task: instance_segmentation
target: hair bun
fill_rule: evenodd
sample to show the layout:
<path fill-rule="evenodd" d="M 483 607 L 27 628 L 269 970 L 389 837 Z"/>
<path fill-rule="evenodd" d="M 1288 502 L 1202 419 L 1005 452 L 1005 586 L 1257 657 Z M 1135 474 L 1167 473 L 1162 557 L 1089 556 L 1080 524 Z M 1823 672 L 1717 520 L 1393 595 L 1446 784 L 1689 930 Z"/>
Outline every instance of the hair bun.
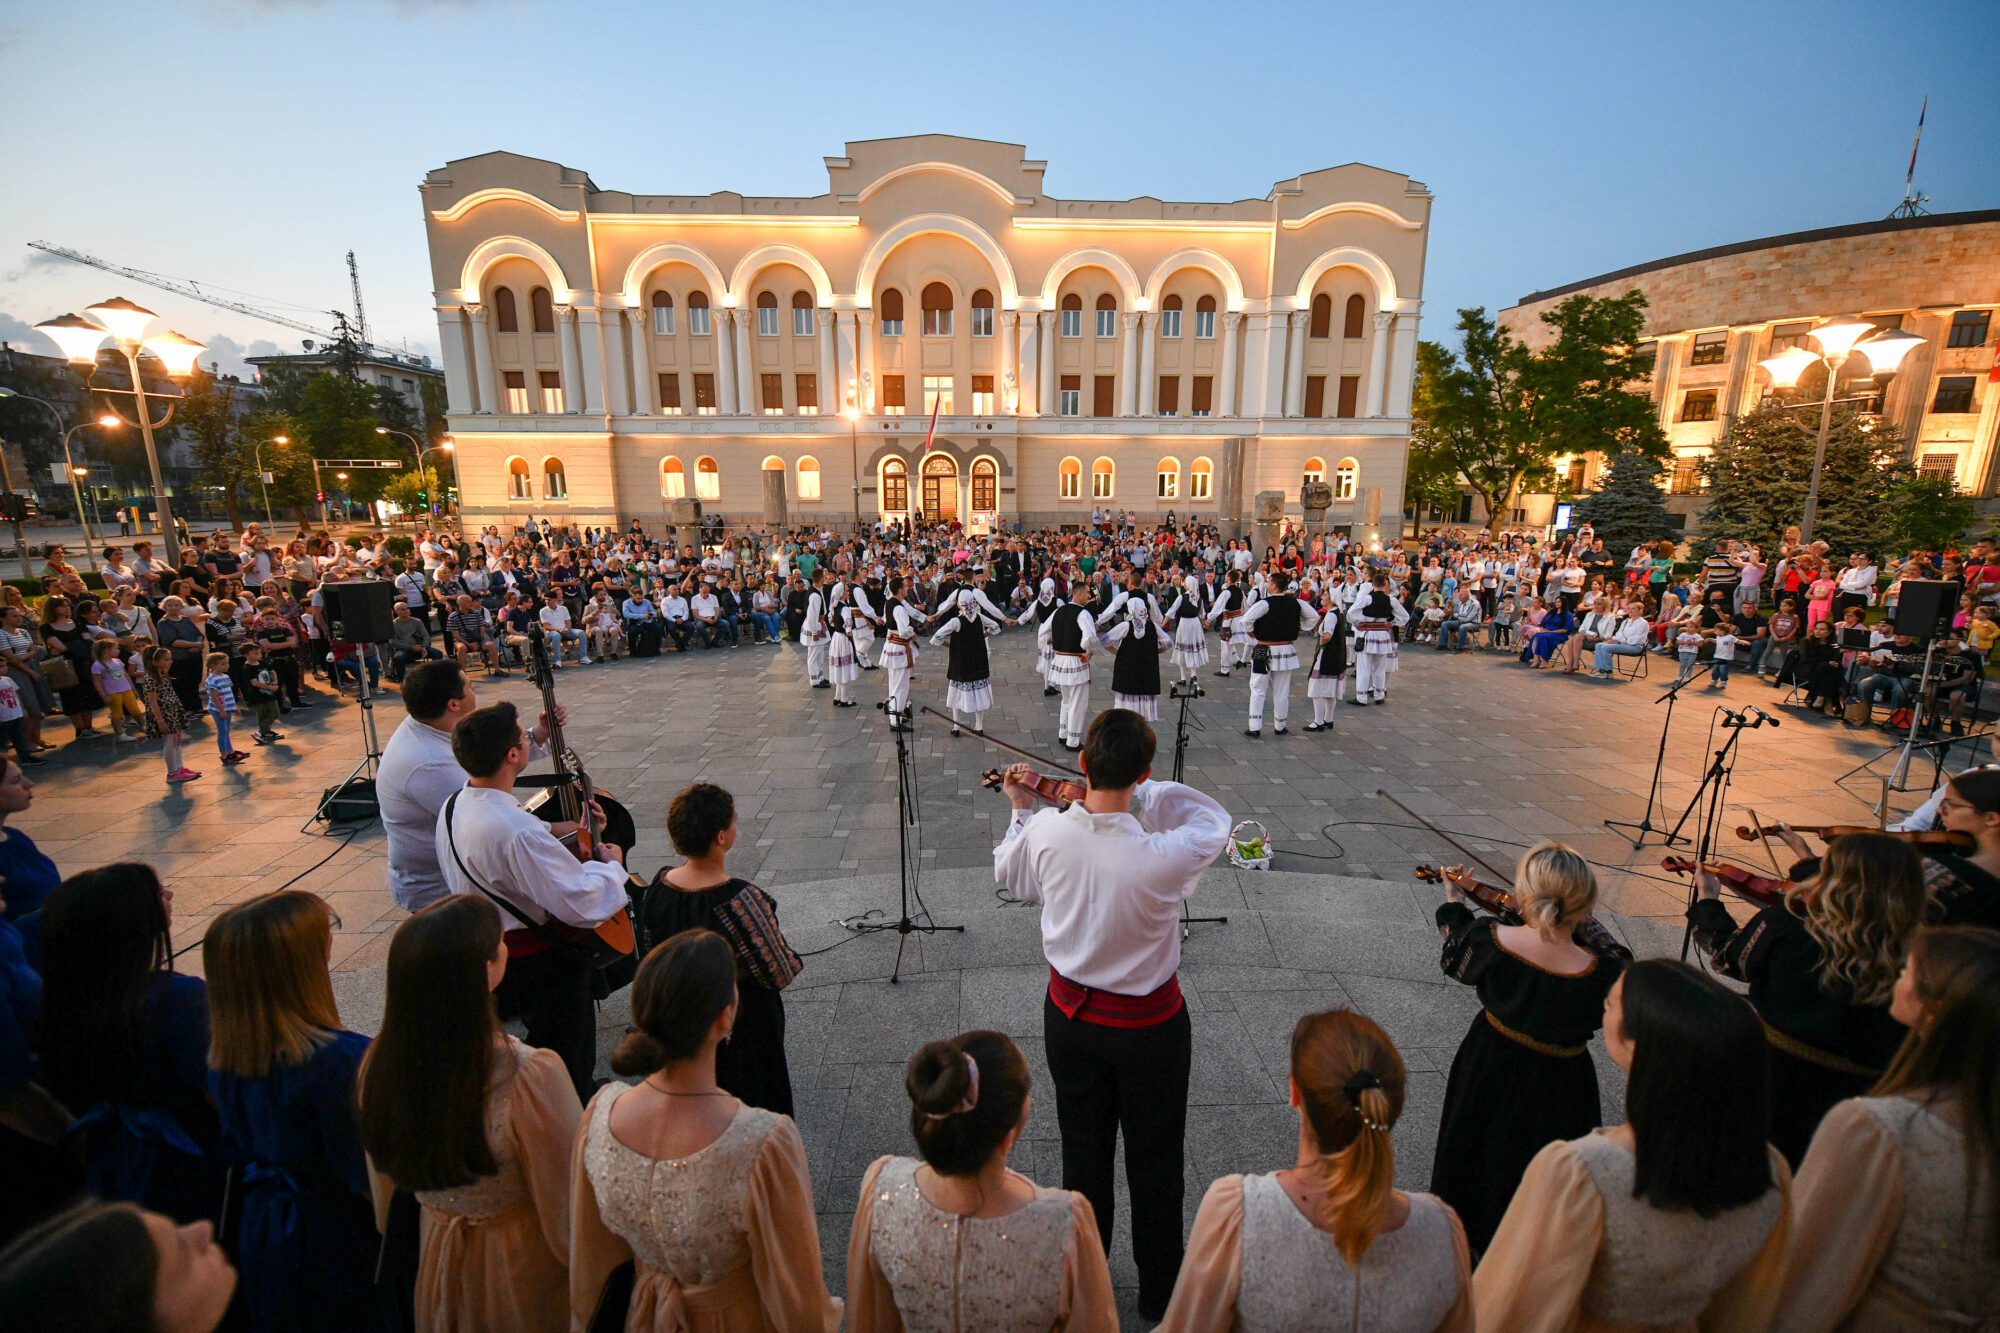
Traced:
<path fill-rule="evenodd" d="M 667 1053 L 663 1045 L 643 1031 L 634 1028 L 629 1030 L 610 1058 L 609 1064 L 612 1072 L 622 1077 L 645 1078 L 668 1064 Z"/>
<path fill-rule="evenodd" d="M 928 1115 L 945 1116 L 964 1099 L 971 1085 L 971 1075 L 966 1054 L 952 1041 L 934 1041 L 926 1044 L 912 1058 L 906 1070 L 906 1090 L 914 1106 Z"/>

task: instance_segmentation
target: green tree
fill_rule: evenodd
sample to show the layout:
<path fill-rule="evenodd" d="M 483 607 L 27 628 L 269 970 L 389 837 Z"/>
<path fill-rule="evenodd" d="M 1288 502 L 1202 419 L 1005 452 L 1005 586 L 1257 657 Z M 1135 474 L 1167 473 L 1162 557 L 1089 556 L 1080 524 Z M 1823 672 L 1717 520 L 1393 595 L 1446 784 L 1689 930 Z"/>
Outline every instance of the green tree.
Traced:
<path fill-rule="evenodd" d="M 253 442 L 262 441 L 258 448 L 264 470 L 273 476 L 267 491 L 274 511 L 290 510 L 303 530 L 313 524 L 315 492 L 310 449 L 303 437 L 303 430 L 295 418 L 267 407 L 251 415 L 244 423 L 244 433 Z M 261 504 L 264 488 L 258 487 L 257 493 Z M 257 487 L 257 481 L 254 477 L 250 485 Z"/>
<path fill-rule="evenodd" d="M 1970 495 L 1962 491 L 1949 473 L 1931 473 L 1911 471 L 1901 477 L 1893 489 L 1893 535 L 1904 549 L 1926 548 L 1935 550 L 1947 547 L 1978 521 L 1977 503 Z"/>
<path fill-rule="evenodd" d="M 296 388 L 296 405 L 287 406 L 293 395 L 289 388 L 273 406 L 285 409 L 300 431 L 295 438 L 307 445 L 309 459 L 388 459 L 415 464 L 406 445 L 398 437 L 376 434 L 376 426 L 388 424 L 395 429 L 407 429 L 402 419 L 384 421 L 384 394 L 379 389 L 330 371 L 322 371 L 308 378 Z M 396 472 L 388 469 L 361 468 L 348 470 L 348 480 L 336 484 L 329 476 L 321 479 L 330 487 L 336 486 L 358 501 L 369 502 L 377 499 Z"/>
<path fill-rule="evenodd" d="M 1440 445 L 1430 436 L 1427 424 L 1419 422 L 1413 431 L 1404 486 L 1405 502 L 1413 516 L 1416 538 L 1421 541 L 1424 513 L 1427 508 L 1434 507 L 1454 514 L 1461 501 L 1462 493 L 1457 469 Z"/>
<path fill-rule="evenodd" d="M 1690 544 L 1697 557 L 1705 557 L 1721 539 L 1753 541 L 1774 555 L 1787 528 L 1799 524 L 1812 474 L 1817 435 L 1784 406 L 1768 405 L 1738 418 L 1700 466 L 1708 496 L 1700 517 L 1700 535 Z M 1828 436 L 1814 536 L 1827 542 L 1837 558 L 1852 550 L 1883 551 L 1897 538 L 1901 496 L 1911 469 L 1902 459 L 1898 432 L 1871 416 L 1836 406 Z"/>
<path fill-rule="evenodd" d="M 1678 529 L 1664 503 L 1664 494 L 1657 482 L 1663 466 L 1659 458 L 1627 450 L 1613 457 L 1599 489 L 1578 499 L 1574 512 L 1575 520 L 1592 524 L 1595 535 L 1603 538 L 1607 549 L 1621 556 L 1640 543 L 1678 538 Z"/>
<path fill-rule="evenodd" d="M 1641 339 L 1647 298 L 1636 289 L 1619 298 L 1571 297 L 1540 317 L 1554 336 L 1540 349 L 1529 347 L 1477 308 L 1459 311 L 1460 354 L 1433 342 L 1420 343 L 1413 413 L 1429 444 L 1486 505 L 1490 532 L 1504 526 L 1524 490 L 1554 485 L 1553 463 L 1560 455 L 1631 452 L 1664 458 L 1669 451 L 1649 396 L 1626 387 L 1651 375 L 1652 357 L 1634 352 Z"/>
<path fill-rule="evenodd" d="M 244 430 L 245 406 L 240 385 L 218 382 L 212 375 L 197 368 L 187 381 L 174 421 L 197 465 L 203 484 L 219 488 L 230 525 L 237 531 L 243 531 L 242 488 L 257 486 L 253 438 Z"/>
<path fill-rule="evenodd" d="M 383 489 L 383 497 L 399 506 L 407 513 L 421 519 L 427 517 L 429 506 L 434 503 L 442 504 L 441 476 L 428 456 L 420 473 L 414 470 L 396 475 Z"/>

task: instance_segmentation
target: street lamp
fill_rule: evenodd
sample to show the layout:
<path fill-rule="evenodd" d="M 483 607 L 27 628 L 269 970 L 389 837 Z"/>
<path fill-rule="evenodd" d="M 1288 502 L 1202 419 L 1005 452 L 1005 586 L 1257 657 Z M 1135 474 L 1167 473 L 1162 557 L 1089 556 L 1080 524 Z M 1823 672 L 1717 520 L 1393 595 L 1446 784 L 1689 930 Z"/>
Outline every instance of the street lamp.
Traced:
<path fill-rule="evenodd" d="M 424 446 L 419 439 L 409 433 L 378 425 L 374 431 L 379 435 L 394 435 L 409 441 L 416 453 L 418 478 L 420 487 L 423 481 L 423 457 L 429 452 L 453 450 L 453 443 L 448 438 L 433 446 Z M 434 495 L 432 501 L 428 507 L 428 515 L 435 518 L 437 511 Z"/>
<path fill-rule="evenodd" d="M 185 382 L 205 345 L 168 330 L 148 335 L 146 329 L 158 317 L 152 312 L 122 297 L 87 307 L 88 319 L 69 313 L 34 326 L 57 344 L 70 364 L 82 377 L 85 390 L 111 394 L 129 393 L 134 397 L 136 422 L 143 434 L 165 552 L 171 564 L 179 564 L 179 542 L 153 432 L 170 421 L 180 395 L 148 394 L 139 364 L 140 350 L 151 352 L 161 363 L 170 380 Z M 131 382 L 130 389 L 100 388 L 91 383 L 98 365 L 97 352 L 107 337 L 125 357 Z M 151 420 L 149 398 L 163 398 L 169 402 L 166 413 L 157 424 Z"/>
<path fill-rule="evenodd" d="M 842 413 L 850 425 L 850 464 L 855 526 L 858 533 L 861 527 L 859 474 L 858 463 L 858 423 L 859 413 L 854 394 L 850 389 L 848 404 Z"/>
<path fill-rule="evenodd" d="M 267 526 L 275 532 L 275 525 L 268 494 L 267 474 L 261 464 L 261 441 L 253 444 L 253 457 L 259 477 L 266 517 Z M 285 445 L 289 443 L 288 435 L 276 435 L 269 442 L 279 445 Z"/>
<path fill-rule="evenodd" d="M 62 414 L 54 405 L 43 399 L 0 386 L 0 398 L 13 398 L 36 403 L 48 411 L 62 433 L 61 439 L 65 460 L 65 469 L 70 478 L 80 528 L 83 535 L 88 567 L 94 567 L 96 558 L 89 524 L 84 511 L 78 477 L 88 475 L 88 469 L 80 469 L 76 465 L 70 451 L 70 441 L 77 432 L 91 426 L 114 428 L 123 423 L 115 415 L 105 414 L 91 421 L 86 421 L 64 430 Z"/>
<path fill-rule="evenodd" d="M 1813 467 L 1800 527 L 1801 545 L 1811 546 L 1831 420 L 1833 404 L 1869 401 L 1884 393 L 1906 354 L 1924 340 L 1900 331 L 1885 331 L 1863 343 L 1862 339 L 1875 330 L 1875 325 L 1860 320 L 1835 318 L 1808 334 L 1821 347 L 1818 355 L 1796 345 L 1758 363 L 1769 375 L 1773 390 L 1783 393 L 1794 390 L 1808 369 L 1823 362 L 1827 372 L 1816 439 Z M 1876 392 L 1836 399 L 1834 395 L 1839 369 L 1855 351 L 1867 358 L 1876 386 Z"/>

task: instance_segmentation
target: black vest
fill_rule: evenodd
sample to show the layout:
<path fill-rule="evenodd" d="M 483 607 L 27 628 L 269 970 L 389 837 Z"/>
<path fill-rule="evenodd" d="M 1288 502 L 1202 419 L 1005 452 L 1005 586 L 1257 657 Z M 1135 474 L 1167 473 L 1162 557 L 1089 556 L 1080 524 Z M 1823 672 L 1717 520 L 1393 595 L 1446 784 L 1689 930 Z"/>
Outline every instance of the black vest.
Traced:
<path fill-rule="evenodd" d="M 1179 621 L 1184 618 L 1198 618 L 1200 612 L 1197 598 L 1193 598 L 1183 590 L 1167 611 L 1166 618 L 1169 624 L 1177 627 Z"/>
<path fill-rule="evenodd" d="M 1160 692 L 1159 651 L 1157 632 L 1149 622 L 1143 633 L 1136 627 L 1123 638 L 1117 648 L 1113 663 L 1112 688 L 1116 694 L 1157 696 Z"/>
<path fill-rule="evenodd" d="M 1302 619 L 1298 599 L 1290 594 L 1278 594 L 1265 597 L 1265 610 L 1252 627 L 1256 640 L 1265 643 L 1288 643 L 1296 640 L 1300 632 Z"/>
<path fill-rule="evenodd" d="M 1059 608 L 1052 616 L 1051 649 L 1054 653 L 1077 655 L 1083 653 L 1083 639 L 1080 622 L 1085 609 L 1081 606 L 1070 602 Z"/>
<path fill-rule="evenodd" d="M 1045 603 L 1038 598 L 1034 604 L 1034 617 L 1038 626 L 1045 622 L 1061 608 L 1063 604 L 1052 597 Z"/>
<path fill-rule="evenodd" d="M 1322 618 L 1319 629 L 1323 633 L 1330 632 L 1332 636 L 1328 641 L 1320 645 L 1315 664 L 1318 674 L 1323 678 L 1337 676 L 1347 670 L 1348 662 L 1345 617 L 1332 607 Z"/>
<path fill-rule="evenodd" d="M 958 627 L 948 641 L 948 667 L 947 676 L 949 680 L 969 684 L 990 679 L 990 666 L 985 640 L 984 621 L 976 616 L 967 615 L 958 617 Z"/>
<path fill-rule="evenodd" d="M 1393 608 L 1390 594 L 1378 589 L 1371 594 L 1356 614 L 1356 619 L 1393 623 Z"/>

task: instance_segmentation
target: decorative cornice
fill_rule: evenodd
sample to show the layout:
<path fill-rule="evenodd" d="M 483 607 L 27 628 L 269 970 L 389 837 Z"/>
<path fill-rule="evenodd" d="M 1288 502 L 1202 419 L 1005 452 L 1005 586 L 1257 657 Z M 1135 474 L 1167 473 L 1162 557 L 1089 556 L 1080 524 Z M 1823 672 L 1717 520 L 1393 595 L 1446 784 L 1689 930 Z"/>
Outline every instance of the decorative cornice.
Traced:
<path fill-rule="evenodd" d="M 1385 206 L 1365 201 L 1343 201 L 1323 206 L 1300 218 L 1283 220 L 1280 225 L 1286 230 L 1299 230 L 1328 216 L 1344 212 L 1355 212 L 1379 218 L 1405 230 L 1421 230 L 1423 223 L 1406 218 Z"/>
<path fill-rule="evenodd" d="M 508 202 L 525 204 L 537 208 L 560 222 L 575 222 L 583 216 L 580 211 L 562 209 L 531 193 L 508 187 L 491 187 L 476 191 L 446 209 L 432 210 L 431 217 L 438 222 L 454 222 L 460 220 L 475 208 L 487 203 Z"/>

